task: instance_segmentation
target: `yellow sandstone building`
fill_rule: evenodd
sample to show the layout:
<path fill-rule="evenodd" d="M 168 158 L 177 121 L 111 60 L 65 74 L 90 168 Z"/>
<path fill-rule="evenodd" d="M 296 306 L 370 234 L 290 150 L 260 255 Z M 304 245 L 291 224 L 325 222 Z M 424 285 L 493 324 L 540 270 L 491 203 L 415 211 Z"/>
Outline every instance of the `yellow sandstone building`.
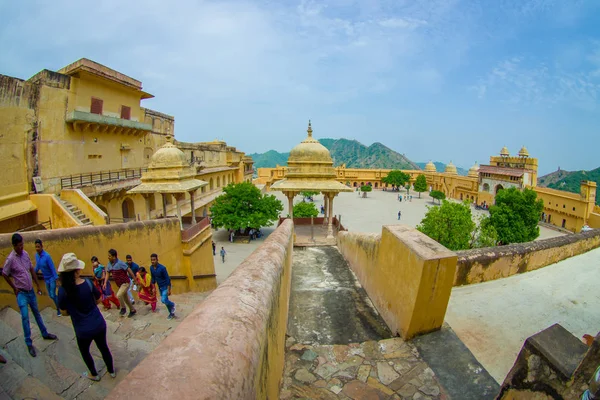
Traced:
<path fill-rule="evenodd" d="M 467 176 L 460 176 L 452 162 L 448 163 L 443 172 L 438 172 L 433 162 L 427 163 L 424 170 L 404 170 L 410 177 L 410 183 L 413 184 L 419 174 L 425 174 L 430 190 L 441 190 L 447 197 L 462 201 L 469 201 L 479 205 L 492 205 L 498 191 L 512 187 L 519 189 L 532 188 L 544 203 L 544 211 L 541 221 L 574 232 L 579 232 L 586 225 L 593 228 L 600 228 L 600 208 L 595 206 L 596 190 L 596 183 L 587 181 L 581 182 L 581 194 L 576 194 L 537 186 L 538 160 L 529 156 L 528 150 L 523 146 L 515 157 L 510 155 L 508 149 L 504 147 L 498 156 L 491 156 L 488 165 L 473 165 L 469 170 Z M 381 181 L 392 170 L 388 169 L 350 169 L 342 165 L 335 168 L 336 180 L 354 188 L 370 184 L 375 190 L 389 186 Z M 278 166 L 274 168 L 257 168 L 258 178 L 254 180 L 258 184 L 264 184 L 267 190 L 276 182 L 285 178 L 288 171 L 287 167 Z"/>
<path fill-rule="evenodd" d="M 108 249 L 116 248 L 121 258 L 130 253 L 142 265 L 149 265 L 149 254 L 156 251 L 174 279 L 174 292 L 211 290 L 216 286 L 211 242 L 212 232 L 208 218 L 209 208 L 227 184 L 252 181 L 252 158 L 221 141 L 187 143 L 174 140 L 175 117 L 142 106 L 142 101 L 154 97 L 143 89 L 142 82 L 88 59 L 81 59 L 57 71 L 43 70 L 27 80 L 0 75 L 0 135 L 2 179 L 0 187 L 0 254 L 6 256 L 11 252 L 10 235 L 16 231 L 23 232 L 27 251 L 34 257 L 33 240 L 40 237 L 56 263 L 67 252 L 74 252 L 85 262 L 94 254 L 104 262 Z M 14 306 L 14 296 L 5 295 L 9 291 L 0 281 L 0 305 Z M 88 264 L 84 273 L 92 275 Z"/>

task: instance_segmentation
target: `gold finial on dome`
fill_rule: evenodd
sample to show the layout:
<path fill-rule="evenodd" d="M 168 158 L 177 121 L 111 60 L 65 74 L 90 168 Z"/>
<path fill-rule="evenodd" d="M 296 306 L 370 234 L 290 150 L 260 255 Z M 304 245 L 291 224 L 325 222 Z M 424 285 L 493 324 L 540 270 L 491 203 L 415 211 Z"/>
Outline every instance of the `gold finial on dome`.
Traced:
<path fill-rule="evenodd" d="M 529 154 L 527 148 L 524 146 L 523 145 L 518 154 L 520 158 L 521 157 L 529 157 Z"/>
<path fill-rule="evenodd" d="M 500 155 L 503 157 L 509 157 L 510 154 L 509 151 L 505 145 L 501 150 Z"/>
<path fill-rule="evenodd" d="M 436 168 L 434 163 L 430 160 L 426 165 L 425 167 L 425 171 L 428 172 L 437 172 Z"/>
<path fill-rule="evenodd" d="M 450 163 L 446 165 L 445 170 L 444 172 L 446 173 L 453 174 L 457 174 L 457 169 L 452 162 L 451 160 Z"/>
<path fill-rule="evenodd" d="M 311 121 L 309 118 L 307 133 L 308 133 L 308 137 L 312 137 L 312 132 Z"/>
<path fill-rule="evenodd" d="M 468 172 L 468 176 L 473 177 L 478 177 L 479 166 L 477 162 L 477 160 L 474 165 L 470 168 Z"/>

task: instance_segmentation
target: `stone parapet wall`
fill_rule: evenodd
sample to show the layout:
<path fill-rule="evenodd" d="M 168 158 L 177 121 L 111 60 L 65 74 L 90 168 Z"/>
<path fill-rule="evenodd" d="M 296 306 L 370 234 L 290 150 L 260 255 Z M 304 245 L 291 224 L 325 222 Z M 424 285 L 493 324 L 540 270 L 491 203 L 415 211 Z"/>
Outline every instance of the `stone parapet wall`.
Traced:
<path fill-rule="evenodd" d="M 205 300 L 145 359 L 109 394 L 108 399 L 125 399 L 136 398 L 159 399 L 167 398 L 184 399 L 278 399 L 284 364 L 285 338 L 291 280 L 291 269 L 293 242 L 293 224 L 289 220 L 280 226 Z"/>
<path fill-rule="evenodd" d="M 446 312 L 456 268 L 456 254 L 415 229 L 402 225 L 383 226 L 382 235 L 346 232 L 338 232 L 338 247 L 384 320 L 394 334 L 399 334 L 405 339 L 440 329 Z"/>
<path fill-rule="evenodd" d="M 535 270 L 596 248 L 600 246 L 600 230 L 591 231 L 551 238 L 538 241 L 495 247 L 458 251 L 458 261 L 454 282 L 454 286 L 478 283 L 503 278 L 520 273 Z"/>

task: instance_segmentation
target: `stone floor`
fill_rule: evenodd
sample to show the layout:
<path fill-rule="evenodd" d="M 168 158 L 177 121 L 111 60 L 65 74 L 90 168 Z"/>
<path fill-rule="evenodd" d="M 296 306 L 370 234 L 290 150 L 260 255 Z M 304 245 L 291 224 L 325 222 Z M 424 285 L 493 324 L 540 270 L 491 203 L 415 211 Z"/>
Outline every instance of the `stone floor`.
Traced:
<path fill-rule="evenodd" d="M 299 343 L 292 337 L 288 337 L 286 344 L 285 369 L 280 399 L 353 399 L 357 400 L 432 399 L 448 399 L 431 368 L 421 359 L 415 346 L 399 338 L 395 338 L 342 345 L 308 345 Z"/>
<path fill-rule="evenodd" d="M 57 335 L 60 340 L 54 341 L 43 341 L 31 313 L 32 338 L 38 354 L 35 359 L 30 356 L 24 343 L 20 314 L 11 308 L 6 308 L 0 311 L 0 353 L 7 358 L 8 362 L 0 365 L 0 400 L 9 399 L 82 399 L 89 400 L 102 399 L 174 329 L 209 293 L 187 293 L 170 297 L 176 303 L 178 319 L 168 321 L 166 309 L 160 302 L 157 313 L 152 313 L 149 306 L 136 304 L 138 313 L 134 318 L 119 317 L 118 310 L 103 311 L 108 330 L 108 344 L 114 359 L 117 376 L 114 380 L 106 373 L 106 369 L 99 353 L 93 343 L 91 347 L 98 371 L 102 378 L 100 382 L 93 382 L 80 376 L 86 369 L 78 350 L 70 317 L 57 317 L 53 309 L 47 308 L 41 312 L 48 331 Z"/>

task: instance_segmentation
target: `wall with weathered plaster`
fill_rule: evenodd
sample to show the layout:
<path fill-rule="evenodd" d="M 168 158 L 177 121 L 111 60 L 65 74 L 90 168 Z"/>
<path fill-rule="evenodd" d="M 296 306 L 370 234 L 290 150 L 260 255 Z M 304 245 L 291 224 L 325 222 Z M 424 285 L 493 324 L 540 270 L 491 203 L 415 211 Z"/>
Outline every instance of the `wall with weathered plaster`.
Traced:
<path fill-rule="evenodd" d="M 506 277 L 519 273 L 535 270 L 596 248 L 600 246 L 600 230 L 591 231 L 551 238 L 538 241 L 495 247 L 458 251 L 458 260 L 454 285 L 457 286 L 488 281 Z"/>
<path fill-rule="evenodd" d="M 110 393 L 107 399 L 125 399 L 136 398 L 159 399 L 168 398 L 188 399 L 278 399 L 284 364 L 285 338 L 291 279 L 291 268 L 293 244 L 293 224 L 288 220 L 279 227 L 206 299 L 145 359 Z"/>
<path fill-rule="evenodd" d="M 25 243 L 25 248 L 35 265 L 35 255 L 34 240 L 40 238 L 44 243 L 44 247 L 50 254 L 57 268 L 64 253 L 73 252 L 87 264 L 83 275 L 92 275 L 90 258 L 95 255 L 99 258 L 102 264 L 106 265 L 108 261 L 107 253 L 110 248 L 116 249 L 120 258 L 124 260 L 127 254 L 131 254 L 134 260 L 141 266 L 150 267 L 150 253 L 158 253 L 159 262 L 166 266 L 172 279 L 173 293 L 180 293 L 203 288 L 213 289 L 216 283 L 211 288 L 209 283 L 204 283 L 197 289 L 194 281 L 202 279 L 190 279 L 193 275 L 190 270 L 190 262 L 184 260 L 184 252 L 178 219 L 172 218 L 167 219 L 98 226 L 87 226 L 65 229 L 58 229 L 22 233 Z M 0 307 L 8 305 L 16 309 L 16 300 L 7 283 L 2 279 L 0 283 Z M 12 250 L 11 234 L 0 234 L 0 260 L 5 260 Z M 215 273 L 212 254 L 207 258 L 204 250 L 204 258 L 192 255 L 196 264 L 205 264 L 206 272 Z M 52 304 L 46 295 L 39 297 L 42 308 Z M 204 236 L 210 245 L 212 234 L 209 230 Z M 212 265 L 212 272 L 208 271 Z"/>
<path fill-rule="evenodd" d="M 403 225 L 383 226 L 382 235 L 342 232 L 338 233 L 338 247 L 383 318 L 392 331 L 406 339 L 439 329 L 442 325 L 450 296 L 457 260 L 456 254 L 442 246 L 417 230 Z"/>

